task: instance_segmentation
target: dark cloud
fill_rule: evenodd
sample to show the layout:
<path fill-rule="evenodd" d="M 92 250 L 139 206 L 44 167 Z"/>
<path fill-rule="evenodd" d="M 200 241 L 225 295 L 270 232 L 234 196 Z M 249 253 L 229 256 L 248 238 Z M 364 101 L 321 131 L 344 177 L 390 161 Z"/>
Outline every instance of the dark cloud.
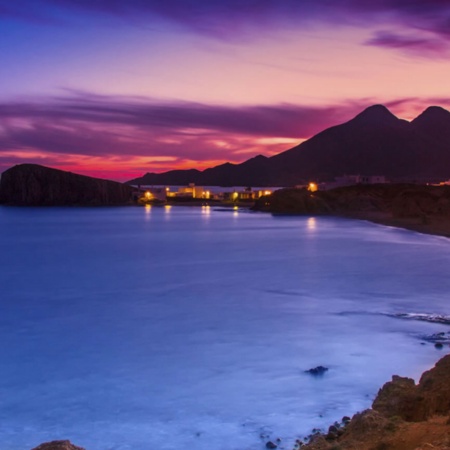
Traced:
<path fill-rule="evenodd" d="M 448 56 L 449 46 L 445 41 L 434 38 L 417 37 L 407 36 L 385 31 L 381 31 L 376 33 L 374 37 L 365 42 L 366 45 L 390 48 L 396 49 L 424 56 L 431 57 L 439 56 L 444 57 Z"/>
<path fill-rule="evenodd" d="M 124 98 L 92 96 L 87 93 L 76 97 L 61 99 L 52 99 L 41 102 L 0 103 L 0 119 L 21 118 L 38 122 L 39 127 L 43 126 L 42 121 L 44 120 L 51 124 L 68 122 L 75 123 L 128 126 L 146 132 L 157 129 L 169 129 L 183 135 L 185 129 L 207 130 L 214 132 L 271 137 L 275 136 L 286 137 L 305 138 L 319 131 L 327 124 L 340 121 L 361 109 L 361 104 L 334 105 L 322 107 L 301 106 L 289 104 L 233 107 L 217 106 L 186 102 L 172 103 L 160 103 Z M 89 134 L 84 135 L 89 139 Z"/>
<path fill-rule="evenodd" d="M 288 105 L 233 107 L 214 106 L 195 103 L 164 104 L 128 98 L 106 97 L 86 94 L 71 97 L 28 102 L 0 104 L 0 154 L 29 155 L 37 154 L 107 158 L 149 158 L 155 162 L 171 159 L 175 167 L 182 160 L 201 161 L 222 161 L 226 160 L 238 162 L 259 153 L 269 154 L 282 151 L 303 138 L 307 138 L 330 125 L 345 121 L 360 111 L 363 106 L 357 103 L 319 107 Z M 276 140 L 272 138 L 288 138 L 288 142 Z"/>
<path fill-rule="evenodd" d="M 267 32 L 273 27 L 290 25 L 294 26 L 329 22 L 339 25 L 347 23 L 357 23 L 361 25 L 398 24 L 410 29 L 432 32 L 444 39 L 450 39 L 450 2 L 446 0 L 285 0 L 129 0 L 14 0 L 0 0 L 0 15 L 28 18 L 34 16 L 41 19 L 45 16 L 54 18 L 78 14 L 86 14 L 114 18 L 132 23 L 151 24 L 162 18 L 200 32 L 229 39 L 250 31 Z"/>
<path fill-rule="evenodd" d="M 144 167 L 147 163 L 154 170 L 165 169 L 183 164 L 197 167 L 201 163 L 226 161 L 239 162 L 260 153 L 268 155 L 286 150 L 302 139 L 306 139 L 328 127 L 350 119 L 375 101 L 367 100 L 317 107 L 286 104 L 262 106 L 225 107 L 193 103 L 157 103 L 142 99 L 111 97 L 85 94 L 63 98 L 53 98 L 17 103 L 0 103 L 0 157 L 13 161 L 29 161 L 59 160 L 63 163 L 78 158 L 92 158 L 126 164 L 136 157 Z M 409 98 L 394 100 L 385 104 L 397 111 L 422 110 L 431 104 L 422 99 Z M 450 105 L 450 99 L 433 99 L 433 104 Z"/>

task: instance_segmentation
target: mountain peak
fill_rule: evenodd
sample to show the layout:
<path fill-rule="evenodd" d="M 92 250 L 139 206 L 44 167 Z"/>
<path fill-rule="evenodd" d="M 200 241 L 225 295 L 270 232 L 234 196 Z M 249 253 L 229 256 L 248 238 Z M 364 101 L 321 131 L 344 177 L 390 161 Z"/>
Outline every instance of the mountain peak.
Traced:
<path fill-rule="evenodd" d="M 431 120 L 443 120 L 441 119 L 448 120 L 450 117 L 450 112 L 447 110 L 439 106 L 430 106 L 417 117 L 414 121 Z"/>
<path fill-rule="evenodd" d="M 378 104 L 369 107 L 356 116 L 353 120 L 360 123 L 362 122 L 372 124 L 380 124 L 395 123 L 400 120 L 394 115 L 390 112 L 388 108 L 383 105 Z"/>

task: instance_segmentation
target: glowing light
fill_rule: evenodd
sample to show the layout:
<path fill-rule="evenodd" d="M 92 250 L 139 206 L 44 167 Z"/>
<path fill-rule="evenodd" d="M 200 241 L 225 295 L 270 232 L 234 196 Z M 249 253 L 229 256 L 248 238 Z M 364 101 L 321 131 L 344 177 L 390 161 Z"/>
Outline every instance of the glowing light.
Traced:
<path fill-rule="evenodd" d="M 145 194 L 145 199 L 148 200 L 152 199 L 152 195 L 150 191 L 146 191 Z"/>
<path fill-rule="evenodd" d="M 264 195 L 270 195 L 273 193 L 269 190 L 265 190 L 267 191 L 264 191 Z"/>
<path fill-rule="evenodd" d="M 308 190 L 311 192 L 316 192 L 318 189 L 318 185 L 316 183 L 312 182 L 310 182 L 308 186 Z"/>
<path fill-rule="evenodd" d="M 315 230 L 316 228 L 316 219 L 314 217 L 310 217 L 307 222 L 307 226 L 308 230 Z"/>
<path fill-rule="evenodd" d="M 232 198 L 233 196 L 233 200 L 236 200 L 237 199 L 239 194 L 236 192 L 234 192 Z"/>

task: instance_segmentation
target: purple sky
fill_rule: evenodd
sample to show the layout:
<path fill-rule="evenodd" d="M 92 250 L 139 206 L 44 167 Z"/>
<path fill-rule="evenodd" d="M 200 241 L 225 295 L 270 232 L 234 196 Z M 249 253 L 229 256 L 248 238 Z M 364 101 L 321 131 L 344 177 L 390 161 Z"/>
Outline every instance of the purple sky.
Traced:
<path fill-rule="evenodd" d="M 239 162 L 258 154 L 270 155 L 287 149 L 327 127 L 348 120 L 370 104 L 383 103 L 399 116 L 409 120 L 431 104 L 450 107 L 450 1 L 278 0 L 247 1 L 243 0 L 127 0 L 17 0 L 13 2 L 0 0 L 0 24 L 2 31 L 0 86 L 0 171 L 20 162 L 33 162 L 83 173 L 118 179 L 128 179 L 150 171 L 162 171 L 174 168 L 203 168 L 226 161 Z"/>

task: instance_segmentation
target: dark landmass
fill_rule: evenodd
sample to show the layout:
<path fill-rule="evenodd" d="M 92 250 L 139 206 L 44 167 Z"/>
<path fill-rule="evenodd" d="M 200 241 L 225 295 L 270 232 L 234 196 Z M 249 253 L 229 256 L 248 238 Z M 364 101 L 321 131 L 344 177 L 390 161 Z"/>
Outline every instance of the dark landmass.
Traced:
<path fill-rule="evenodd" d="M 442 358 L 433 368 L 422 375 L 418 385 L 411 379 L 394 375 L 391 381 L 385 384 L 379 391 L 373 403 L 372 408 L 356 414 L 352 418 L 345 416 L 342 420 L 331 425 L 327 432 L 323 433 L 315 429 L 307 442 L 299 439 L 292 450 L 413 450 L 450 449 L 450 354 Z M 55 441 L 39 445 L 32 450 L 85 450 L 66 441 Z M 278 449 L 278 442 L 267 441 L 266 448 Z"/>
<path fill-rule="evenodd" d="M 61 440 L 59 441 L 54 441 L 42 444 L 37 447 L 31 450 L 86 450 L 82 448 L 74 445 L 69 441 L 67 440 Z"/>
<path fill-rule="evenodd" d="M 261 197 L 254 206 L 255 210 L 284 214 L 322 215 L 337 216 L 367 220 L 381 224 L 404 228 L 424 233 L 440 235 L 450 237 L 450 186 L 413 185 L 407 184 L 379 184 L 377 185 L 359 185 L 343 187 L 325 191 L 317 191 L 313 193 L 305 189 L 284 189 L 276 191 L 270 196 Z"/>
<path fill-rule="evenodd" d="M 87 206 L 122 205 L 131 203 L 133 190 L 130 186 L 117 182 L 94 178 L 32 164 L 21 164 L 8 169 L 2 174 L 0 182 L 0 204 L 23 206 Z"/>
<path fill-rule="evenodd" d="M 128 184 L 159 185 L 185 185 L 192 182 L 198 185 L 239 186 L 293 186 L 311 181 L 330 181 L 345 174 L 374 175 L 382 175 L 397 181 L 405 180 L 414 181 L 444 180 L 450 178 L 450 112 L 438 106 L 431 106 L 411 122 L 399 119 L 382 105 L 376 105 L 368 108 L 348 122 L 327 129 L 295 147 L 270 158 L 259 155 L 240 164 L 227 163 L 203 171 L 193 170 L 178 170 L 159 174 L 147 173 L 142 177 L 130 180 Z"/>
<path fill-rule="evenodd" d="M 401 450 L 450 449 L 450 354 L 440 360 L 433 368 L 423 374 L 418 385 L 412 379 L 395 376 L 381 388 L 370 409 L 355 414 L 351 420 L 331 425 L 327 433 L 318 433 L 312 437 L 309 444 L 296 447 L 307 450 Z"/>

